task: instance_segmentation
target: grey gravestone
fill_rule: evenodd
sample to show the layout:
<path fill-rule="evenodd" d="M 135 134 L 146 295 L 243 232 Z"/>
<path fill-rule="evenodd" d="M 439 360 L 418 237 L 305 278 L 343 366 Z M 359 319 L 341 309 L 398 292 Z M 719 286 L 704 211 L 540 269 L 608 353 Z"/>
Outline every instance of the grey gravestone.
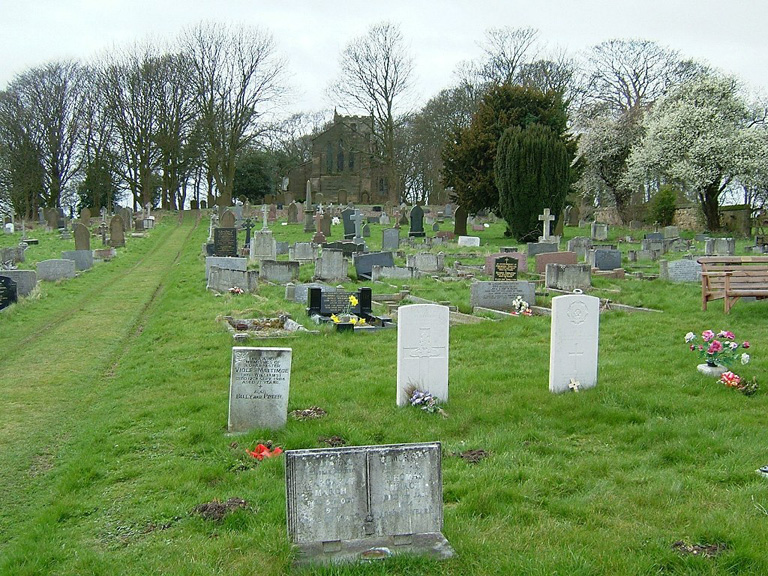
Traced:
<path fill-rule="evenodd" d="M 125 246 L 125 232 L 123 220 L 119 215 L 116 215 L 111 218 L 109 227 L 110 229 L 110 246 L 114 248 Z"/>
<path fill-rule="evenodd" d="M 578 260 L 577 254 L 574 252 L 562 251 L 564 252 L 553 252 L 537 254 L 535 257 L 536 274 L 544 274 L 546 270 L 546 266 L 550 263 L 565 264 L 576 264 Z"/>
<path fill-rule="evenodd" d="M 17 291 L 18 296 L 28 296 L 35 288 L 37 281 L 37 273 L 33 270 L 4 270 L 0 269 L 0 275 L 8 277 L 16 283 Z"/>
<path fill-rule="evenodd" d="M 384 229 L 382 232 L 382 251 L 397 251 L 399 248 L 399 230 L 394 228 Z"/>
<path fill-rule="evenodd" d="M 298 450 L 287 450 L 285 456 L 287 526 L 290 540 L 300 548 L 297 564 L 352 562 L 401 553 L 425 555 L 439 559 L 452 557 L 454 552 L 443 535 L 441 445 L 436 442 L 428 443 Z"/>
<path fill-rule="evenodd" d="M 663 280 L 667 280 L 671 282 L 699 282 L 701 279 L 701 265 L 693 260 L 684 259 L 670 262 L 664 260 L 659 260 L 659 278 Z"/>
<path fill-rule="evenodd" d="M 220 257 L 214 256 L 212 257 L 206 257 L 205 273 L 206 281 L 209 277 L 209 273 L 212 266 L 217 266 L 223 269 L 238 270 L 245 271 L 247 268 L 247 258 L 227 257 Z"/>
<path fill-rule="evenodd" d="M 61 279 L 72 278 L 76 277 L 76 268 L 74 260 L 56 259 L 41 261 L 37 263 L 37 274 L 40 280 L 47 281 L 56 281 Z"/>
<path fill-rule="evenodd" d="M 251 260 L 276 260 L 277 252 L 276 242 L 270 229 L 261 229 L 253 234 L 250 245 L 249 256 Z"/>
<path fill-rule="evenodd" d="M 582 294 L 572 294 L 552 298 L 552 312 L 549 381 L 549 390 L 554 393 L 566 392 L 570 389 L 586 389 L 596 386 L 597 379 L 599 318 L 599 298 Z"/>
<path fill-rule="evenodd" d="M 314 243 L 308 242 L 296 242 L 289 250 L 289 260 L 301 262 L 310 261 L 314 261 L 318 256 L 318 247 Z"/>
<path fill-rule="evenodd" d="M 480 247 L 480 238 L 476 236 L 459 236 L 457 244 L 460 246 L 469 247 Z"/>
<path fill-rule="evenodd" d="M 362 230 L 362 237 L 364 238 L 369 237 L 371 236 L 371 232 L 370 225 L 367 223 L 363 225 Z"/>
<path fill-rule="evenodd" d="M 654 242 L 663 242 L 665 236 L 661 233 L 655 232 L 651 233 L 647 233 L 644 235 L 644 239 Z"/>
<path fill-rule="evenodd" d="M 545 276 L 545 287 L 564 291 L 571 292 L 577 289 L 584 290 L 591 288 L 591 267 L 588 263 L 578 264 L 563 264 L 551 263 L 546 265 Z"/>
<path fill-rule="evenodd" d="M 0 248 L 0 263 L 11 262 L 15 264 L 25 262 L 25 246 L 13 246 L 6 248 Z"/>
<path fill-rule="evenodd" d="M 76 270 L 82 271 L 87 270 L 93 267 L 93 254 L 91 250 L 76 250 L 72 251 L 62 251 L 61 256 L 62 259 L 72 260 L 75 262 Z"/>
<path fill-rule="evenodd" d="M 558 252 L 558 244 L 554 243 L 544 243 L 539 242 L 535 243 L 527 243 L 527 253 L 530 258 L 538 254 L 550 252 Z"/>
<path fill-rule="evenodd" d="M 711 238 L 705 241 L 705 254 L 708 256 L 733 256 L 735 253 L 735 240 L 732 238 Z"/>
<path fill-rule="evenodd" d="M 385 213 L 382 213 L 379 218 L 379 222 L 380 224 L 385 226 L 389 226 L 391 222 L 389 215 Z"/>
<path fill-rule="evenodd" d="M 396 401 L 398 406 L 407 405 L 413 389 L 431 393 L 434 398 L 442 402 L 448 402 L 449 374 L 449 322 L 450 312 L 448 307 L 434 304 L 414 304 L 398 307 L 397 328 L 398 332 L 397 345 L 397 388 Z"/>
<path fill-rule="evenodd" d="M 567 250 L 576 253 L 579 260 L 585 260 L 587 252 L 593 246 L 592 239 L 588 237 L 575 237 L 567 242 Z"/>
<path fill-rule="evenodd" d="M 233 288 L 239 288 L 247 292 L 252 293 L 257 292 L 259 273 L 257 270 L 237 270 L 222 268 L 214 265 L 209 267 L 206 289 L 218 292 L 226 292 Z"/>
<path fill-rule="evenodd" d="M 590 251 L 590 263 L 599 270 L 605 271 L 617 269 L 622 267 L 621 252 L 620 250 L 605 249 L 597 249 Z"/>
<path fill-rule="evenodd" d="M 321 229 L 319 231 L 328 239 L 331 235 L 332 220 L 333 218 L 330 212 L 325 212 L 320 222 Z"/>
<path fill-rule="evenodd" d="M 593 222 L 591 226 L 591 238 L 594 240 L 603 241 L 607 240 L 608 236 L 608 225 L 603 223 Z"/>
<path fill-rule="evenodd" d="M 449 219 L 453 217 L 453 205 L 449 203 L 445 205 L 444 210 L 444 217 Z"/>
<path fill-rule="evenodd" d="M 406 260 L 406 266 L 420 272 L 431 273 L 444 272 L 444 254 L 441 252 L 436 254 L 428 252 L 423 252 L 411 255 L 407 255 Z"/>
<path fill-rule="evenodd" d="M 77 221 L 73 226 L 73 232 L 75 244 L 75 250 L 90 250 L 90 231 L 85 225 Z"/>
<path fill-rule="evenodd" d="M 359 253 L 353 255 L 353 262 L 358 278 L 371 279 L 372 268 L 374 265 L 390 267 L 394 266 L 394 258 L 392 252 L 375 252 L 373 253 Z"/>
<path fill-rule="evenodd" d="M 291 369 L 292 350 L 288 348 L 269 348 L 233 347 L 232 352 L 228 424 L 228 432 L 233 433 L 246 432 L 253 429 L 262 428 L 275 429 L 283 427 L 286 423 Z"/>
<path fill-rule="evenodd" d="M 337 292 L 337 287 L 321 283 L 305 283 L 303 284 L 296 284 L 293 289 L 293 300 L 299 303 L 306 304 L 308 301 L 309 288 L 320 288 L 322 292 Z"/>
<path fill-rule="evenodd" d="M 424 237 L 426 234 L 424 230 L 424 210 L 417 204 L 410 211 L 410 222 L 409 237 Z"/>
<path fill-rule="evenodd" d="M 92 216 L 91 211 L 88 207 L 86 207 L 81 210 L 80 217 L 81 222 L 87 226 L 89 225 L 90 220 Z"/>
<path fill-rule="evenodd" d="M 285 255 L 289 254 L 290 250 L 290 246 L 289 242 L 285 241 L 275 241 L 276 253 L 278 255 Z"/>
<path fill-rule="evenodd" d="M 132 229 L 133 216 L 131 208 L 126 207 L 122 207 L 118 213 L 123 220 L 124 226 L 124 230 L 129 231 Z"/>
<path fill-rule="evenodd" d="M 294 223 L 298 223 L 298 207 L 295 202 L 291 202 L 287 208 L 287 221 L 289 224 Z"/>
<path fill-rule="evenodd" d="M 679 232 L 679 228 L 676 226 L 666 226 L 663 230 L 663 239 L 676 239 L 680 236 Z"/>
<path fill-rule="evenodd" d="M 281 284 L 286 284 L 290 282 L 294 282 L 299 279 L 300 263 L 297 261 L 279 261 L 266 259 L 260 261 L 260 269 L 259 276 L 261 280 Z"/>
<path fill-rule="evenodd" d="M 518 259 L 511 256 L 501 256 L 495 258 L 493 261 L 493 281 L 516 281 L 518 277 Z"/>
<path fill-rule="evenodd" d="M 323 248 L 321 255 L 315 262 L 315 279 L 322 280 L 329 282 L 344 282 L 348 280 L 348 261 L 341 250 L 336 250 L 327 248 Z"/>
<path fill-rule="evenodd" d="M 516 297 L 519 296 L 530 305 L 535 305 L 535 285 L 533 282 L 519 281 L 503 281 L 499 282 L 487 281 L 475 282 L 470 285 L 470 303 L 472 307 L 482 307 L 505 311 L 513 308 L 513 302 Z"/>
<path fill-rule="evenodd" d="M 17 285 L 15 281 L 9 277 L 4 275 L 4 271 L 0 270 L 0 310 L 5 308 L 18 301 L 18 294 Z"/>
<path fill-rule="evenodd" d="M 467 223 L 468 213 L 467 209 L 462 206 L 457 206 L 454 216 L 454 234 L 457 236 L 467 235 Z"/>
<path fill-rule="evenodd" d="M 355 210 L 351 207 L 347 206 L 341 213 L 344 231 L 344 239 L 349 240 L 353 239 L 355 236 L 355 224 L 352 218 L 355 214 Z"/>
<path fill-rule="evenodd" d="M 214 247 L 213 251 L 215 256 L 220 257 L 235 257 L 238 255 L 237 244 L 237 230 L 233 227 L 218 227 L 213 229 L 214 239 L 213 243 Z"/>
<path fill-rule="evenodd" d="M 236 217 L 234 213 L 228 208 L 222 215 L 219 221 L 219 226 L 222 228 L 235 228 L 236 221 Z"/>

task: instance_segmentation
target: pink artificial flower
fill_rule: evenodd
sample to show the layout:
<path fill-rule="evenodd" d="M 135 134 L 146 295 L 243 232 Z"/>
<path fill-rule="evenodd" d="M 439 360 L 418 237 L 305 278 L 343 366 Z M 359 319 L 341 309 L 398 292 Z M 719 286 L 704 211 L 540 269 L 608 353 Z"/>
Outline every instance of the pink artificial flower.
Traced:
<path fill-rule="evenodd" d="M 690 346 L 690 350 L 693 351 L 696 349 L 696 345 L 692 344 Z"/>
<path fill-rule="evenodd" d="M 744 347 L 745 349 L 750 347 L 750 343 L 748 341 L 744 341 L 742 345 L 743 349 Z"/>
<path fill-rule="evenodd" d="M 704 350 L 703 349 L 703 345 L 698 345 L 699 352 L 700 351 Z"/>
<path fill-rule="evenodd" d="M 727 339 L 733 340 L 735 337 L 734 333 L 730 331 L 721 331 L 722 338 L 723 337 Z"/>
<path fill-rule="evenodd" d="M 717 340 L 713 340 L 708 348 L 707 353 L 710 354 L 716 353 L 722 351 L 723 347 L 721 343 Z"/>
<path fill-rule="evenodd" d="M 740 382 L 740 377 L 736 374 L 730 371 L 722 373 L 721 377 L 720 382 L 729 387 L 735 387 L 739 386 Z"/>
<path fill-rule="evenodd" d="M 707 330 L 702 333 L 702 337 L 705 342 L 709 342 L 715 337 L 715 333 L 711 330 Z"/>

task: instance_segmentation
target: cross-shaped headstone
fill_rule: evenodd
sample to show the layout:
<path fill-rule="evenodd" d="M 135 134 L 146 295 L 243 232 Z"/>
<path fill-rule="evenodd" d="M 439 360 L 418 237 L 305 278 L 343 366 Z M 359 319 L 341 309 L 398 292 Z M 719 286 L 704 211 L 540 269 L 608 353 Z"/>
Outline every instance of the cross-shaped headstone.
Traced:
<path fill-rule="evenodd" d="M 555 219 L 553 215 L 550 214 L 550 208 L 545 208 L 542 215 L 538 215 L 538 220 L 543 222 L 543 235 L 542 237 L 545 242 L 550 240 L 550 223 Z"/>
<path fill-rule="evenodd" d="M 99 226 L 98 230 L 101 236 L 102 241 L 102 245 L 106 246 L 107 244 L 106 237 L 107 227 L 106 222 L 102 222 Z M 104 208 L 102 209 L 104 214 L 106 213 L 106 209 Z"/>
<path fill-rule="evenodd" d="M 243 223 L 242 227 L 246 230 L 245 246 L 250 246 L 251 230 L 256 226 L 250 218 L 246 218 Z"/>
<path fill-rule="evenodd" d="M 317 209 L 317 213 L 323 216 L 324 212 L 322 203 L 319 203 Z"/>
<path fill-rule="evenodd" d="M 359 209 L 355 209 L 354 214 L 350 218 L 351 221 L 354 222 L 355 228 L 355 242 L 359 239 L 362 240 L 362 225 L 364 218 L 363 214 Z"/>
<path fill-rule="evenodd" d="M 268 208 L 266 204 L 262 204 L 262 230 L 264 230 L 268 229 Z"/>

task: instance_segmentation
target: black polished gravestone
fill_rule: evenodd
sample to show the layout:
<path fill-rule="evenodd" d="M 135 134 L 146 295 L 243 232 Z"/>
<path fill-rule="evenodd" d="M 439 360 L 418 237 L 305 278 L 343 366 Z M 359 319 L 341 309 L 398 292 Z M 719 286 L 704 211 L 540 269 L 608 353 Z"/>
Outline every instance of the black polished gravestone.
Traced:
<path fill-rule="evenodd" d="M 17 283 L 9 277 L 0 275 L 0 310 L 5 308 L 18 301 Z"/>
<path fill-rule="evenodd" d="M 372 312 L 372 289 L 364 286 L 355 293 L 343 291 L 326 292 L 319 287 L 309 287 L 307 301 L 308 305 L 306 310 L 308 316 L 316 316 L 322 321 L 331 321 L 331 315 L 352 314 L 365 320 L 368 325 L 374 327 L 384 327 L 393 326 L 391 318 L 374 316 Z M 350 301 L 350 296 L 355 296 L 357 303 L 353 306 Z"/>
<path fill-rule="evenodd" d="M 214 228 L 214 256 L 221 257 L 237 257 L 237 228 Z"/>
<path fill-rule="evenodd" d="M 495 281 L 515 281 L 518 277 L 518 259 L 507 256 L 499 257 L 494 260 L 493 279 Z"/>
<path fill-rule="evenodd" d="M 410 215 L 410 226 L 409 237 L 425 237 L 426 234 L 424 230 L 424 210 L 419 205 L 415 205 L 411 210 Z"/>

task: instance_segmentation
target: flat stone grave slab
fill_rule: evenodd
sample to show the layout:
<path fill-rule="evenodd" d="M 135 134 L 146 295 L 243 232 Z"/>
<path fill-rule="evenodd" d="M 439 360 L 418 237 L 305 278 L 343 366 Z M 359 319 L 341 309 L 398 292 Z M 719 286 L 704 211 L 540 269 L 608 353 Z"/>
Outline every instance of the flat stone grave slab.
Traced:
<path fill-rule="evenodd" d="M 260 428 L 275 429 L 283 427 L 286 423 L 291 369 L 292 350 L 288 348 L 270 348 L 232 347 L 232 356 L 229 402 L 228 429 L 229 433 L 241 433 Z"/>
<path fill-rule="evenodd" d="M 470 302 L 472 307 L 480 307 L 506 311 L 513 310 L 513 301 L 519 296 L 532 307 L 535 303 L 535 285 L 533 282 L 521 281 L 506 281 L 502 282 L 486 281 L 475 282 L 470 285 Z"/>
<path fill-rule="evenodd" d="M 382 558 L 401 553 L 424 555 L 438 559 L 451 558 L 455 553 L 443 535 L 441 451 L 440 442 L 427 443 L 298 450 L 285 451 L 286 505 L 287 528 L 290 540 L 299 547 L 298 565 L 350 562 Z"/>
<path fill-rule="evenodd" d="M 76 268 L 74 260 L 58 259 L 51 259 L 38 262 L 37 269 L 38 279 L 45 281 L 55 281 L 63 279 L 72 278 L 76 277 Z"/>

